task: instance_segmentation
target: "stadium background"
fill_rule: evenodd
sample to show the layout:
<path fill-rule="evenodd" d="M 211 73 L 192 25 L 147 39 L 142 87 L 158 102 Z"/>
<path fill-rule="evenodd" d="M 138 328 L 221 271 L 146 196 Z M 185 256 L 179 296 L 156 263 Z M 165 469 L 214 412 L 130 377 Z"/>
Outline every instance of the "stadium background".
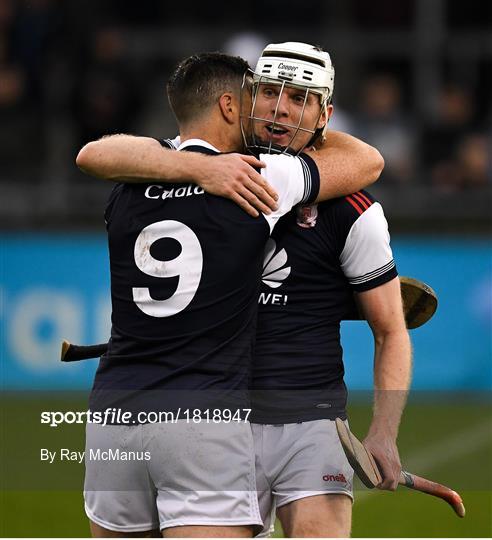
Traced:
<path fill-rule="evenodd" d="M 38 414 L 43 410 L 84 410 L 96 361 L 71 366 L 58 363 L 60 340 L 64 337 L 81 344 L 107 340 L 110 310 L 108 291 L 109 280 L 102 213 L 111 185 L 82 175 L 74 165 L 74 156 L 84 143 L 108 133 L 126 132 L 156 136 L 172 136 L 177 132 L 165 99 L 165 81 L 177 61 L 197 51 L 218 50 L 241 55 L 252 62 L 266 43 L 293 40 L 318 43 L 331 53 L 336 69 L 333 127 L 361 137 L 380 149 L 387 163 L 381 181 L 371 191 L 382 201 L 390 223 L 395 256 L 400 272 L 429 282 L 439 296 L 438 312 L 429 324 L 412 332 L 415 351 L 415 372 L 411 397 L 401 426 L 400 451 L 406 468 L 462 490 L 469 516 L 459 521 L 444 503 L 414 492 L 372 493 L 360 489 L 354 512 L 354 536 L 492 536 L 492 354 L 491 350 L 492 284 L 491 230 L 492 4 L 475 0 L 374 0 L 314 0 L 305 8 L 292 0 L 252 0 L 240 10 L 214 0 L 195 7 L 158 1 L 0 0 L 0 236 L 2 243 L 0 295 L 2 406 L 1 454 L 2 536 L 88 536 L 81 496 L 82 467 L 75 464 L 52 466 L 39 462 L 39 448 L 84 447 L 81 426 L 41 427 Z M 371 335 L 363 323 L 344 323 L 343 334 L 353 429 L 362 435 L 370 417 Z"/>

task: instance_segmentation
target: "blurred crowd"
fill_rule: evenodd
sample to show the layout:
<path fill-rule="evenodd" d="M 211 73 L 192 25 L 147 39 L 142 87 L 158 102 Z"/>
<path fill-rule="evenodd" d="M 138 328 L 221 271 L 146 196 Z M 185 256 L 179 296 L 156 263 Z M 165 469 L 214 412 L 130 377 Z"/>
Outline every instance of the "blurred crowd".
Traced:
<path fill-rule="evenodd" d="M 369 142 L 378 148 L 385 158 L 385 180 L 393 184 L 413 182 L 424 182 L 434 190 L 450 192 L 484 187 L 492 182 L 492 171 L 490 157 L 490 130 L 487 125 L 487 119 L 476 110 L 474 96 L 467 87 L 462 84 L 451 82 L 441 86 L 435 100 L 433 114 L 423 119 L 416 118 L 411 109 L 403 104 L 401 87 L 397 78 L 390 73 L 376 73 L 362 81 L 360 99 L 348 121 L 347 131 Z"/>
<path fill-rule="evenodd" d="M 420 96 L 415 94 L 415 58 L 404 58 L 395 64 L 394 57 L 377 48 L 352 65 L 353 56 L 337 55 L 341 42 L 339 37 L 334 51 L 330 47 L 329 31 L 324 36 L 319 19 L 311 32 L 308 25 L 315 12 L 329 21 L 327 4 L 335 6 L 334 1 L 314 2 L 309 11 L 301 12 L 297 2 L 251 1 L 241 18 L 241 24 L 230 24 L 231 12 L 222 4 L 213 2 L 192 8 L 179 4 L 172 6 L 159 0 L 124 1 L 102 0 L 85 2 L 81 0 L 0 0 L 0 183 L 23 186 L 44 182 L 81 182 L 73 160 L 79 148 L 88 141 L 110 133 L 133 133 L 168 137 L 177 133 L 165 96 L 165 82 L 176 62 L 191 53 L 206 50 L 219 50 L 243 56 L 252 63 L 266 43 L 289 40 L 315 41 L 331 53 L 337 71 L 332 128 L 344 130 L 369 142 L 381 150 L 386 162 L 384 177 L 386 186 L 425 186 L 435 192 L 456 193 L 472 190 L 490 189 L 492 182 L 491 162 L 492 64 L 491 51 L 479 52 L 466 61 L 474 63 L 471 69 L 450 69 L 444 45 L 440 45 L 438 86 Z M 371 30 L 376 36 L 394 28 L 411 30 L 416 8 L 425 4 L 416 0 L 403 0 L 399 9 L 386 0 L 372 3 L 374 9 L 369 13 L 363 1 L 352 0 L 336 12 L 340 24 L 336 36 L 342 35 L 345 28 Z M 491 31 L 488 22 L 477 20 L 478 29 Z M 292 16 L 298 28 L 307 29 L 292 36 Z M 271 15 L 258 22 L 258 12 Z M 380 21 L 374 13 L 378 4 L 380 8 Z M 448 20 L 449 32 L 453 31 L 448 9 Z"/>

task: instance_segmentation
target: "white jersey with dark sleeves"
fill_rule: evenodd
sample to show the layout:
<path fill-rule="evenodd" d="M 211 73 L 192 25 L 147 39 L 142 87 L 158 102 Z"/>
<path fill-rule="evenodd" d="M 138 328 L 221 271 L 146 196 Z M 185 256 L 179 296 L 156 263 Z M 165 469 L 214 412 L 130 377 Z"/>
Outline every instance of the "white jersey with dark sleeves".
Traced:
<path fill-rule="evenodd" d="M 378 202 L 374 202 L 371 206 L 364 211 L 353 224 L 347 236 L 343 250 L 340 256 L 340 264 L 343 272 L 354 289 L 358 291 L 363 291 L 377 286 L 378 278 L 386 274 L 395 267 L 392 251 L 390 245 L 390 238 L 387 222 L 382 207 Z"/>

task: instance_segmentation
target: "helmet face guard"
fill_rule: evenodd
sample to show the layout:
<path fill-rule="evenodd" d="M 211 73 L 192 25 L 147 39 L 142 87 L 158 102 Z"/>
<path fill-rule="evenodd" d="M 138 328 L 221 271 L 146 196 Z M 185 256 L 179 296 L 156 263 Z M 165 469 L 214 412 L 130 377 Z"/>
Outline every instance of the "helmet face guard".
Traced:
<path fill-rule="evenodd" d="M 259 149 L 265 153 L 282 153 L 299 154 L 306 146 L 311 145 L 324 135 L 327 126 L 317 128 L 323 113 L 327 114 L 328 106 L 331 100 L 334 82 L 334 70 L 328 53 L 321 51 L 310 45 L 302 43 L 284 43 L 268 45 L 263 52 L 257 64 L 255 72 L 246 74 L 243 80 L 243 89 L 241 94 L 252 85 L 252 101 L 251 110 L 248 116 L 243 114 L 241 121 L 241 126 L 244 142 L 247 149 Z M 278 112 L 280 102 L 287 88 L 294 88 L 301 91 L 304 95 L 304 102 L 297 121 L 293 124 L 279 121 Z M 265 118 L 258 115 L 257 101 L 260 90 L 263 85 L 274 86 L 278 89 L 277 100 L 273 117 Z M 306 107 L 311 93 L 315 96 L 320 105 L 319 114 L 311 126 L 302 126 Z M 273 142 L 273 133 L 276 128 L 287 130 L 291 133 L 290 139 L 286 145 L 281 147 Z M 301 148 L 294 149 L 292 145 L 300 132 L 308 133 L 312 135 Z M 262 124 L 267 125 L 272 135 L 266 139 L 260 139 L 255 132 L 255 127 Z"/>
<path fill-rule="evenodd" d="M 265 153 L 281 153 L 298 154 L 307 146 L 313 144 L 325 129 L 317 127 L 322 115 L 327 111 L 327 102 L 320 102 L 322 96 L 315 90 L 309 87 L 290 83 L 286 81 L 263 76 L 254 76 L 252 90 L 252 103 L 250 112 L 247 116 L 243 115 L 241 119 L 241 126 L 245 147 L 249 150 L 258 149 Z M 297 121 L 293 123 L 281 122 L 278 117 L 278 108 L 286 88 L 294 88 L 301 91 L 304 95 L 304 102 Z M 278 93 L 273 118 L 264 118 L 257 113 L 257 98 L 262 85 L 274 86 L 278 88 Z M 302 126 L 306 107 L 310 94 L 314 94 L 320 105 L 319 113 L 310 127 Z M 272 141 L 274 129 L 286 129 L 291 133 L 289 142 L 284 146 L 280 146 Z M 302 147 L 295 150 L 292 145 L 297 136 L 300 132 L 309 133 L 311 136 Z M 260 138 L 255 132 L 255 127 L 262 124 L 268 126 L 272 133 L 268 139 Z M 246 77 L 243 82 L 242 96 L 246 90 Z"/>

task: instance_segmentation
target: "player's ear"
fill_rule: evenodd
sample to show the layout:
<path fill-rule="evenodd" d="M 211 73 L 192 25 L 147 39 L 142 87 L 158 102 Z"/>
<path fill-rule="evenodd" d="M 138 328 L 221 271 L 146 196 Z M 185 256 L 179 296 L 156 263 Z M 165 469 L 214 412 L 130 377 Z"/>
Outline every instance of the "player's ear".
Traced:
<path fill-rule="evenodd" d="M 237 101 L 232 93 L 225 93 L 220 96 L 219 101 L 219 107 L 222 115 L 224 119 L 227 123 L 232 124 L 237 121 Z"/>
<path fill-rule="evenodd" d="M 318 123 L 317 128 L 323 128 L 328 122 L 330 118 L 333 113 L 333 105 L 329 104 L 323 111 L 319 119 Z"/>

